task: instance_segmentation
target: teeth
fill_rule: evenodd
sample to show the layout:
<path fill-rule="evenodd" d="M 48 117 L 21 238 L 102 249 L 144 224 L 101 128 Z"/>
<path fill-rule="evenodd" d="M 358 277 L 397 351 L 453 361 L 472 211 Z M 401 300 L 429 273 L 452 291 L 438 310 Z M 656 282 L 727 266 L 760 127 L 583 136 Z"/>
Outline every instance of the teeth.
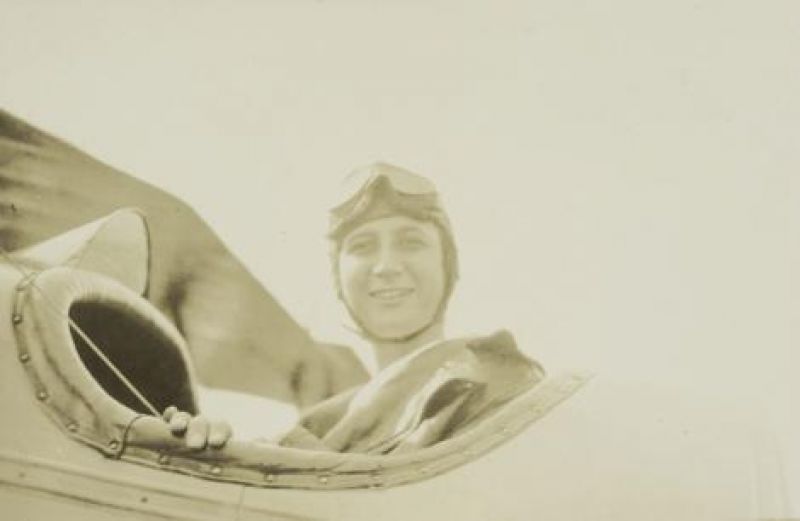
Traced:
<path fill-rule="evenodd" d="M 411 289 L 403 288 L 399 289 L 389 289 L 377 290 L 370 293 L 374 297 L 384 299 L 392 299 L 401 297 L 411 293 Z"/>

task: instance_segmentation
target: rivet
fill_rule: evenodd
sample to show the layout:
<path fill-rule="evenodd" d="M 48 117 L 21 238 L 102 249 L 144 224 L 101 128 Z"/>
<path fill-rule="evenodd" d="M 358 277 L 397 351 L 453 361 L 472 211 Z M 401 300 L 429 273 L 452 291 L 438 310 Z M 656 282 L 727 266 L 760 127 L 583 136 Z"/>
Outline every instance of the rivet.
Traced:
<path fill-rule="evenodd" d="M 142 503 L 148 503 L 148 497 L 144 496 L 143 497 L 142 496 L 140 500 L 141 502 Z"/>
<path fill-rule="evenodd" d="M 15 325 L 22 323 L 23 319 L 22 315 L 18 314 L 14 314 L 12 317 L 12 323 Z"/>
<path fill-rule="evenodd" d="M 118 448 L 119 444 L 120 443 L 116 440 L 111 440 L 108 444 L 109 448 L 113 449 L 111 450 L 115 450 Z"/>
<path fill-rule="evenodd" d="M 19 356 L 19 360 L 24 363 L 28 362 L 30 359 L 30 355 L 27 353 L 21 353 Z"/>
<path fill-rule="evenodd" d="M 275 478 L 275 475 L 271 473 L 269 473 L 265 475 L 265 480 L 270 483 L 274 482 Z"/>
<path fill-rule="evenodd" d="M 78 429 L 78 425 L 75 423 L 70 423 L 67 425 L 67 429 L 71 432 L 76 432 Z"/>
<path fill-rule="evenodd" d="M 47 392 L 42 390 L 42 391 L 37 392 L 37 395 L 36 395 L 39 400 L 45 400 L 48 398 L 48 394 Z"/>
<path fill-rule="evenodd" d="M 170 461 L 170 457 L 166 454 L 160 454 L 158 458 L 158 463 L 162 465 L 167 465 Z"/>
<path fill-rule="evenodd" d="M 321 484 L 327 484 L 328 482 L 328 477 L 323 475 L 318 477 L 318 479 Z"/>
<path fill-rule="evenodd" d="M 222 471 L 222 469 L 220 466 L 216 466 L 216 465 L 211 468 L 211 473 L 215 475 L 220 475 Z"/>

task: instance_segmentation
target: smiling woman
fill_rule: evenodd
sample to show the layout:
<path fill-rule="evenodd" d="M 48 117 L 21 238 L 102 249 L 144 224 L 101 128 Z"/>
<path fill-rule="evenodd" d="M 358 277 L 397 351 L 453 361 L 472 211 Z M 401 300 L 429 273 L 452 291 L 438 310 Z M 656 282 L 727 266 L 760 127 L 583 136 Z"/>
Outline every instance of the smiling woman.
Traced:
<path fill-rule="evenodd" d="M 346 181 L 351 188 L 331 211 L 330 232 L 333 272 L 339 296 L 361 335 L 371 347 L 377 368 L 370 381 L 360 388 L 337 395 L 307 411 L 288 441 L 300 429 L 302 441 L 310 434 L 333 450 L 376 452 L 402 451 L 431 445 L 449 437 L 498 406 L 535 385 L 544 375 L 539 365 L 522 355 L 507 332 L 484 338 L 443 339 L 446 307 L 458 276 L 458 259 L 452 229 L 435 187 L 428 179 L 393 165 L 378 162 L 356 170 Z"/>

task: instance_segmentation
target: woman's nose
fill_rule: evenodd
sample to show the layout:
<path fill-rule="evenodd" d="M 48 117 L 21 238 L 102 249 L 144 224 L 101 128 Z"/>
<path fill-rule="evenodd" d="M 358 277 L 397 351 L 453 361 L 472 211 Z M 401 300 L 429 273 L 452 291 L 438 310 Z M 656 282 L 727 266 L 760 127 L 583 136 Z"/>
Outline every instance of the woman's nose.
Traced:
<path fill-rule="evenodd" d="M 391 277 L 400 274 L 402 270 L 402 265 L 396 253 L 391 250 L 393 249 L 384 247 L 385 248 L 381 248 L 372 269 L 373 274 L 380 277 Z"/>

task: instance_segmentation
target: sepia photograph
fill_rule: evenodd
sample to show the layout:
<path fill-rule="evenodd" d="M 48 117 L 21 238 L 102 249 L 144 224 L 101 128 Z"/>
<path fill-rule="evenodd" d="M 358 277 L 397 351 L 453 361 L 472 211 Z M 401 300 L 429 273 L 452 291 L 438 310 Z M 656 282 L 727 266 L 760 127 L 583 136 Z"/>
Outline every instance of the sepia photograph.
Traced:
<path fill-rule="evenodd" d="M 800 61 L 800 4 L 793 2 L 569 2 L 502 0 L 498 2 L 317 0 L 220 2 L 0 0 L 0 447 L 0 518 L 24 521 L 184 520 L 188 521 L 333 520 L 800 520 Z"/>

